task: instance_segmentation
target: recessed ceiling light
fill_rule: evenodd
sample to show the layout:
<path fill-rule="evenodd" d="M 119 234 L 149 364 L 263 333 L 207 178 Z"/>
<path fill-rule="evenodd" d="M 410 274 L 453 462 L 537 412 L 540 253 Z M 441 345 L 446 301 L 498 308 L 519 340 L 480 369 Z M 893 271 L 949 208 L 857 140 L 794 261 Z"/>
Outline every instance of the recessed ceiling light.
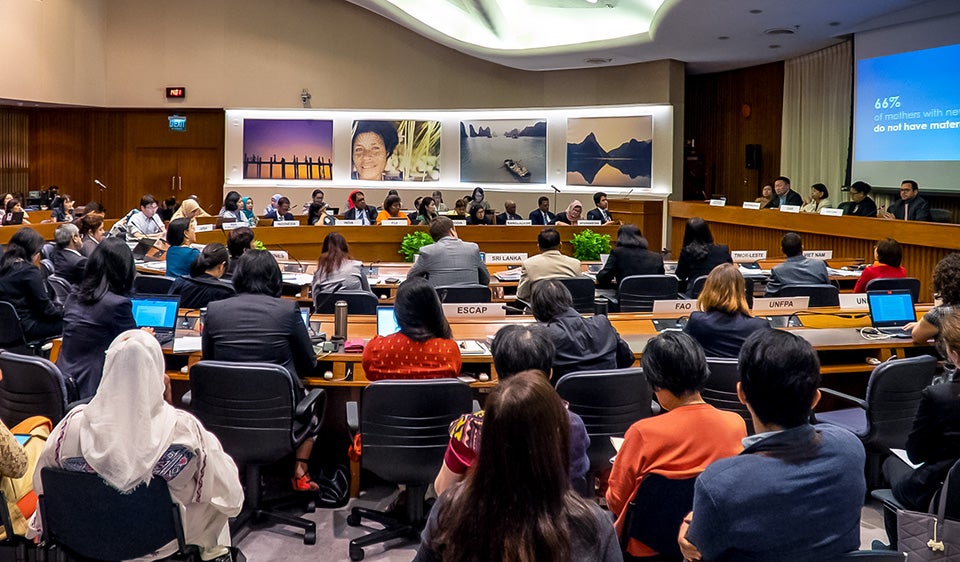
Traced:
<path fill-rule="evenodd" d="M 841 25 L 841 22 L 837 21 L 832 21 L 834 22 L 831 22 L 827 25 L 834 27 Z"/>
<path fill-rule="evenodd" d="M 610 58 L 606 58 L 597 57 L 591 58 L 584 59 L 584 62 L 595 65 L 605 64 L 610 62 L 614 59 Z"/>
<path fill-rule="evenodd" d="M 772 44 L 768 46 L 768 48 L 773 49 L 778 49 L 782 46 L 778 44 Z"/>
<path fill-rule="evenodd" d="M 751 14 L 759 14 L 763 12 L 763 10 L 759 9 L 753 9 L 748 12 Z"/>
<path fill-rule="evenodd" d="M 728 36 L 722 35 L 717 37 L 718 40 L 728 40 L 731 38 Z"/>
<path fill-rule="evenodd" d="M 796 33 L 795 29 L 785 28 L 773 28 L 763 31 L 764 34 L 773 36 L 778 35 L 792 35 Z"/>
<path fill-rule="evenodd" d="M 599 1 L 597 0 L 586 0 L 586 2 L 591 4 L 595 4 Z"/>

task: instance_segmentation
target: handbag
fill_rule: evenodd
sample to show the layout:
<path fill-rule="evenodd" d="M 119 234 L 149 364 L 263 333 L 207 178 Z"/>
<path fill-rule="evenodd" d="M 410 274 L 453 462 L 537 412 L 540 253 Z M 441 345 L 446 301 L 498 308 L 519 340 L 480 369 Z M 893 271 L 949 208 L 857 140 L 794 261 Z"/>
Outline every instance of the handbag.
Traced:
<path fill-rule="evenodd" d="M 952 466 L 945 479 L 939 495 L 939 503 L 936 494 L 932 500 L 928 513 L 902 509 L 897 511 L 898 550 L 907 554 L 907 562 L 920 561 L 960 562 L 960 522 L 946 519 L 945 514 L 948 497 L 949 483 L 960 466 L 960 460 Z"/>

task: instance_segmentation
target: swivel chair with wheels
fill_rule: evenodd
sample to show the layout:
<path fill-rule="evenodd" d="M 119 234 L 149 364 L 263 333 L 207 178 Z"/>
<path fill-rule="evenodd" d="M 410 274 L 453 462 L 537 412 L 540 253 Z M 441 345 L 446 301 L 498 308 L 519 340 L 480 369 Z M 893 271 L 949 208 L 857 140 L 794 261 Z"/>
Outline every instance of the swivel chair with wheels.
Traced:
<path fill-rule="evenodd" d="M 77 391 L 73 380 L 65 377 L 55 365 L 46 359 L 29 355 L 22 355 L 6 351 L 0 351 L 0 371 L 4 375 L 0 379 L 0 417 L 10 428 L 31 416 L 42 416 L 48 418 L 55 425 L 64 417 L 70 407 L 70 403 L 77 399 Z"/>

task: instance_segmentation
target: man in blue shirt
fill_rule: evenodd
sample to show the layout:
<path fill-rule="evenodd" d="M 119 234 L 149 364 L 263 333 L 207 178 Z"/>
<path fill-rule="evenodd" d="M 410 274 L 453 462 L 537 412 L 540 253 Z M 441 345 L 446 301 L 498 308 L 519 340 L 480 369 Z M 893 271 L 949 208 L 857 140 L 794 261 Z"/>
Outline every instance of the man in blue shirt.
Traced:
<path fill-rule="evenodd" d="M 737 388 L 738 397 L 750 411 L 757 434 L 744 439 L 744 450 L 740 455 L 714 462 L 696 479 L 693 509 L 682 524 L 678 540 L 686 560 L 757 560 L 798 561 L 831 560 L 839 554 L 860 548 L 860 518 L 866 487 L 864 475 L 865 450 L 857 437 L 845 430 L 828 424 L 810 425 L 810 415 L 819 400 L 820 367 L 816 351 L 804 339 L 782 330 L 766 330 L 755 333 L 746 340 L 739 357 L 741 379 Z"/>

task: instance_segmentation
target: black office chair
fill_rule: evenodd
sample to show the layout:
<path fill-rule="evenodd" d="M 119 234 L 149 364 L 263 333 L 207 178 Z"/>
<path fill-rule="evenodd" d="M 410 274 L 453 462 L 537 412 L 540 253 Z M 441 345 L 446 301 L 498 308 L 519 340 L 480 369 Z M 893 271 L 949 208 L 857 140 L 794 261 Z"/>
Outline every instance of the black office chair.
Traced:
<path fill-rule="evenodd" d="M 53 290 L 60 304 L 64 304 L 73 289 L 72 285 L 65 279 L 56 274 L 52 274 L 47 277 L 47 281 Z"/>
<path fill-rule="evenodd" d="M 360 431 L 362 438 L 361 466 L 388 482 L 407 485 L 408 498 L 406 517 L 402 520 L 380 511 L 357 507 L 352 508 L 347 520 L 349 526 L 358 526 L 364 518 L 381 524 L 384 528 L 350 541 L 349 558 L 355 561 L 364 559 L 364 547 L 398 538 L 416 540 L 425 521 L 424 494 L 435 478 L 449 441 L 448 425 L 461 415 L 472 411 L 472 392 L 469 386 L 455 378 L 419 381 L 409 380 L 376 381 L 362 390 L 359 410 L 356 402 L 347 402 L 347 423 L 354 432 Z"/>
<path fill-rule="evenodd" d="M 565 286 L 570 292 L 573 298 L 573 308 L 581 314 L 594 312 L 596 307 L 595 302 L 595 282 L 590 277 L 575 277 L 573 278 L 558 278 L 554 279 Z"/>
<path fill-rule="evenodd" d="M 41 249 L 41 259 L 45 259 L 52 260 L 54 252 L 56 251 L 56 244 L 53 242 L 46 242 Z"/>
<path fill-rule="evenodd" d="M 648 312 L 652 310 L 654 300 L 676 300 L 678 296 L 678 279 L 673 275 L 636 275 L 627 277 L 620 281 L 618 295 L 619 311 L 624 312 Z"/>
<path fill-rule="evenodd" d="M 487 303 L 491 302 L 491 293 L 489 287 L 482 285 L 451 285 L 449 286 L 439 286 L 435 288 L 442 303 Z"/>
<path fill-rule="evenodd" d="M 198 548 L 185 543 L 179 505 L 172 501 L 166 481 L 162 478 L 152 478 L 149 484 L 142 484 L 130 493 L 122 493 L 105 482 L 99 475 L 82 472 L 73 472 L 46 466 L 40 473 L 44 493 L 39 496 L 39 507 L 43 523 L 43 540 L 47 547 L 55 546 L 75 559 L 90 560 L 127 560 L 149 555 L 176 539 L 180 559 L 200 561 Z"/>
<path fill-rule="evenodd" d="M 914 303 L 919 302 L 920 286 L 920 282 L 918 278 L 877 278 L 868 282 L 864 291 L 905 290 L 909 290 L 913 299 Z"/>
<path fill-rule="evenodd" d="M 0 417 L 6 425 L 12 427 L 30 417 L 36 415 L 47 417 L 55 425 L 64 417 L 69 408 L 69 404 L 77 398 L 77 391 L 73 380 L 66 378 L 54 364 L 44 358 L 28 355 L 22 355 L 2 350 L 0 354 L 0 371 L 3 375 L 0 379 Z"/>
<path fill-rule="evenodd" d="M 890 453 L 890 448 L 904 448 L 918 409 L 922 390 L 930 384 L 936 371 L 937 361 L 933 356 L 924 355 L 916 357 L 887 361 L 875 367 L 869 378 L 864 400 L 829 388 L 820 388 L 822 393 L 856 405 L 851 408 L 816 414 L 816 421 L 837 425 L 849 430 L 860 438 L 867 453 L 867 482 L 869 490 L 882 486 L 881 463 Z"/>
<path fill-rule="evenodd" d="M 138 274 L 134 279 L 133 288 L 134 293 L 141 295 L 146 295 L 150 294 L 157 295 L 166 295 L 175 282 L 175 278 L 171 277 L 156 275 L 142 275 Z"/>
<path fill-rule="evenodd" d="M 947 209 L 934 209 L 930 209 L 931 219 L 932 222 L 943 223 L 952 223 L 953 219 L 952 212 Z"/>
<path fill-rule="evenodd" d="M 0 561 L 5 562 L 14 562 L 31 561 L 36 559 L 36 548 L 32 540 L 27 539 L 14 533 L 14 528 L 7 502 L 6 495 L 0 490 L 0 525 L 3 528 L 4 536 L 0 543 Z"/>
<path fill-rule="evenodd" d="M 314 296 L 315 308 L 316 314 L 333 314 L 335 309 L 336 302 L 342 300 L 347 303 L 348 314 L 375 315 L 379 301 L 376 295 L 370 292 L 362 291 L 339 291 L 335 293 L 319 293 Z"/>
<path fill-rule="evenodd" d="M 13 304 L 0 300 L 0 349 L 15 352 L 40 356 L 49 356 L 49 352 L 52 347 L 52 339 L 26 341 L 20 318 Z"/>
<path fill-rule="evenodd" d="M 839 289 L 835 286 L 831 284 L 797 284 L 795 285 L 785 285 L 777 292 L 776 297 L 800 297 L 804 296 L 809 297 L 808 307 L 839 307 Z"/>
<path fill-rule="evenodd" d="M 219 361 L 200 361 L 192 366 L 190 373 L 190 394 L 183 399 L 206 428 L 217 436 L 226 451 L 244 472 L 246 486 L 244 509 L 230 527 L 235 531 L 251 520 L 265 519 L 304 529 L 303 544 L 315 544 L 316 530 L 314 521 L 269 510 L 293 502 L 302 502 L 303 496 L 283 498 L 268 504 L 262 500 L 260 472 L 262 466 L 272 464 L 293 453 L 302 442 L 316 435 L 322 421 L 326 400 L 325 391 L 313 388 L 304 397 L 292 375 L 282 366 L 263 363 L 238 363 Z M 312 512 L 315 507 L 311 502 L 306 509 Z"/>
<path fill-rule="evenodd" d="M 744 419 L 748 435 L 752 435 L 754 431 L 752 418 L 746 406 L 739 401 L 736 390 L 736 386 L 740 379 L 737 359 L 717 358 L 707 358 L 707 363 L 710 373 L 704 387 L 701 391 L 701 396 L 705 402 L 721 410 L 737 413 Z"/>
<path fill-rule="evenodd" d="M 40 269 L 43 276 L 45 279 L 51 275 L 55 274 L 55 267 L 53 263 L 52 259 L 42 258 L 40 261 Z"/>
<path fill-rule="evenodd" d="M 590 498 L 595 494 L 595 479 L 598 472 L 611 466 L 610 459 L 616 454 L 609 437 L 623 437 L 627 429 L 635 422 L 652 415 L 652 391 L 640 367 L 614 370 L 587 371 L 565 374 L 556 384 L 557 393 L 569 404 L 569 410 L 581 416 L 591 441 L 588 451 L 590 464 L 585 489 L 580 491 Z"/>
<path fill-rule="evenodd" d="M 630 538 L 638 540 L 659 553 L 655 560 L 683 560 L 676 537 L 683 519 L 692 509 L 696 476 L 683 479 L 670 479 L 660 474 L 652 473 L 644 476 L 633 498 L 627 506 L 620 541 L 622 551 L 626 552 Z"/>

